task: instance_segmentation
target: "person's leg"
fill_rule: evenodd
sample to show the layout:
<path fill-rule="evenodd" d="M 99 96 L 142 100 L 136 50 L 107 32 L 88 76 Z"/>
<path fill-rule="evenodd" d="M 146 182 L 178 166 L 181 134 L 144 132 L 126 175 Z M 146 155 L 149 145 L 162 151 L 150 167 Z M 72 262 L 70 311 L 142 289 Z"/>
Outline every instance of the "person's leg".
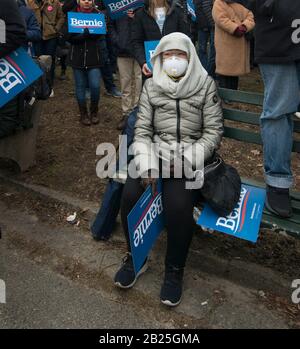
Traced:
<path fill-rule="evenodd" d="M 208 65 L 207 46 L 208 44 L 209 35 L 209 31 L 200 29 L 198 33 L 199 54 L 199 58 L 203 66 L 207 71 Z"/>
<path fill-rule="evenodd" d="M 134 58 L 134 78 L 135 82 L 134 86 L 135 86 L 134 92 L 134 96 L 132 108 L 133 109 L 138 105 L 142 89 L 142 74 L 140 66 L 136 60 Z"/>
<path fill-rule="evenodd" d="M 261 117 L 261 133 L 263 142 L 265 178 L 267 186 L 267 196 L 266 205 L 268 209 L 277 214 L 284 217 L 288 217 L 292 214 L 289 196 L 289 189 L 293 183 L 293 178 L 291 168 L 291 155 L 293 143 L 293 113 L 296 111 L 299 104 L 299 84 L 297 74 L 297 67 L 295 63 L 289 64 L 261 64 L 260 68 L 265 86 L 265 92 L 263 110 Z"/>
<path fill-rule="evenodd" d="M 160 295 L 162 303 L 171 306 L 175 306 L 179 304 L 181 300 L 182 290 L 182 284 L 184 269 L 193 235 L 193 207 L 195 202 L 195 198 L 200 191 L 186 189 L 186 179 L 171 179 L 163 180 L 163 203 L 167 233 L 167 249 L 165 261 L 165 276 Z"/>
<path fill-rule="evenodd" d="M 231 78 L 230 76 L 218 75 L 219 87 L 222 88 L 231 89 Z"/>
<path fill-rule="evenodd" d="M 52 38 L 54 39 L 44 40 L 43 45 L 43 50 L 42 54 L 46 55 L 50 55 L 52 58 L 52 62 L 50 74 L 51 81 L 52 87 L 53 87 L 55 75 L 55 71 L 56 55 L 57 44 L 57 40 L 56 38 Z"/>
<path fill-rule="evenodd" d="M 107 57 L 106 61 L 103 67 L 101 67 L 101 73 L 105 88 L 108 95 L 118 98 L 121 98 L 121 94 L 120 91 L 118 91 L 115 84 L 114 85 L 113 74 L 111 64 L 109 58 L 108 50 L 106 44 L 106 52 L 105 56 Z"/>
<path fill-rule="evenodd" d="M 90 92 L 91 106 L 90 105 L 91 122 L 94 124 L 98 124 L 100 120 L 99 121 L 98 112 L 98 108 L 100 97 L 100 86 L 101 72 L 99 68 L 94 68 L 96 69 L 88 69 L 87 73 L 88 75 L 88 80 Z"/>
<path fill-rule="evenodd" d="M 127 115 L 131 110 L 132 104 L 131 99 L 132 101 L 132 93 L 133 95 L 132 86 L 132 81 L 134 77 L 133 74 L 133 60 L 132 58 L 122 57 L 118 57 L 117 61 L 119 72 L 122 97 L 122 111 L 123 115 Z"/>
<path fill-rule="evenodd" d="M 231 77 L 230 78 L 230 88 L 233 90 L 238 90 L 239 78 L 240 77 L 233 76 Z"/>
<path fill-rule="evenodd" d="M 130 241 L 128 227 L 127 218 L 129 214 L 137 202 L 140 198 L 144 191 L 140 183 L 140 178 L 134 179 L 128 177 L 123 190 L 121 202 L 121 219 L 124 233 L 127 244 L 127 254 L 120 268 L 117 272 L 114 278 L 115 285 L 121 288 L 127 289 L 132 287 L 135 283 L 140 275 L 147 270 L 148 265 L 147 264 L 147 259 L 139 272 L 135 275 L 132 257 L 130 252 L 131 250 L 130 245 Z"/>
<path fill-rule="evenodd" d="M 299 60 L 296 64 L 297 69 L 297 73 L 299 88 L 299 99 L 300 97 L 300 62 Z M 300 118 L 300 103 L 299 101 L 298 109 L 296 113 L 295 114 L 297 118 Z"/>
<path fill-rule="evenodd" d="M 19 100 L 18 96 L 17 96 L 6 104 L 1 108 L 0 109 L 0 139 L 10 135 L 13 134 L 20 124 L 19 107 Z"/>
<path fill-rule="evenodd" d="M 215 47 L 214 36 L 215 34 L 214 29 L 210 29 L 210 38 L 209 49 L 208 60 L 207 71 L 209 75 L 215 79 L 216 77 L 215 71 L 216 69 L 216 54 Z"/>
<path fill-rule="evenodd" d="M 66 64 L 67 59 L 67 55 L 63 55 L 60 59 L 61 73 L 60 79 L 63 80 L 67 79 L 66 78 L 67 62 Z"/>
<path fill-rule="evenodd" d="M 86 90 L 88 83 L 88 78 L 87 73 L 85 70 L 81 69 L 75 69 L 73 68 L 74 79 L 75 83 L 75 89 L 76 97 L 79 107 L 80 115 L 80 119 L 81 123 L 87 126 L 89 126 L 91 123 L 88 116 L 87 106 L 86 99 Z"/>

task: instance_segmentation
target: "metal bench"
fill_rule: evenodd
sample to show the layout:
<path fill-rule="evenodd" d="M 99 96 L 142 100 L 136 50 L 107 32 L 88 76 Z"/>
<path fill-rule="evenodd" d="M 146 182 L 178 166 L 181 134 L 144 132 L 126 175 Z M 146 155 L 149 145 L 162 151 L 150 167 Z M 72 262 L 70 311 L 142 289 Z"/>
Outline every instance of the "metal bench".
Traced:
<path fill-rule="evenodd" d="M 262 145 L 262 142 L 259 130 L 255 126 L 259 126 L 260 122 L 260 113 L 256 112 L 250 112 L 241 110 L 234 106 L 235 103 L 247 104 L 249 105 L 262 107 L 263 103 L 263 95 L 261 94 L 230 90 L 219 88 L 219 94 L 223 101 L 232 102 L 233 106 L 230 105 L 223 108 L 224 116 L 224 120 L 229 120 L 235 123 L 232 125 L 225 125 L 224 137 L 243 142 Z M 282 230 L 293 236 L 300 238 L 300 193 L 292 190 L 291 194 L 293 211 L 294 213 L 292 217 L 288 219 L 284 219 L 274 215 L 268 211 L 264 210 L 262 222 L 262 226 L 276 230 Z M 264 187 L 265 183 L 260 183 L 249 178 L 242 178 L 243 183 L 260 187 Z M 300 141 L 294 139 L 293 152 L 300 153 Z M 294 133 L 300 133 L 300 120 L 295 119 L 294 128 Z M 245 125 L 252 127 L 252 129 L 245 129 Z"/>

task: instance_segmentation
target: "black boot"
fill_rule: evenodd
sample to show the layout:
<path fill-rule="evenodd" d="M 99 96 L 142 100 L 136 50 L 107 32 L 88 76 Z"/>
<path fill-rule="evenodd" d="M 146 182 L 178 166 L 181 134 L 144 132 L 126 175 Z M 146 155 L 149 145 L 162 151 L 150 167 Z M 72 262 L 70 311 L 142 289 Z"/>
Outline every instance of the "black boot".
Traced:
<path fill-rule="evenodd" d="M 116 128 L 118 130 L 122 130 L 120 131 L 124 130 L 127 124 L 128 116 L 128 114 L 124 114 L 122 117 L 121 121 L 118 124 Z"/>
<path fill-rule="evenodd" d="M 90 126 L 91 125 L 91 121 L 90 121 L 86 105 L 79 105 L 80 117 L 80 121 L 83 125 L 88 126 Z"/>
<path fill-rule="evenodd" d="M 279 188 L 274 187 L 267 185 L 267 193 L 265 205 L 268 210 L 273 213 L 279 216 L 284 218 L 288 218 L 292 216 L 292 211 L 291 202 L 289 194 L 289 189 Z"/>
<path fill-rule="evenodd" d="M 166 265 L 165 270 L 165 275 L 163 284 L 161 288 L 160 297 L 162 303 L 168 306 L 174 307 L 178 305 L 181 301 L 182 293 L 182 288 L 183 280 L 184 268 L 177 268 L 170 265 Z"/>
<path fill-rule="evenodd" d="M 90 111 L 91 115 L 91 122 L 94 124 L 98 124 L 100 121 L 98 114 L 98 104 L 94 103 L 91 103 Z"/>

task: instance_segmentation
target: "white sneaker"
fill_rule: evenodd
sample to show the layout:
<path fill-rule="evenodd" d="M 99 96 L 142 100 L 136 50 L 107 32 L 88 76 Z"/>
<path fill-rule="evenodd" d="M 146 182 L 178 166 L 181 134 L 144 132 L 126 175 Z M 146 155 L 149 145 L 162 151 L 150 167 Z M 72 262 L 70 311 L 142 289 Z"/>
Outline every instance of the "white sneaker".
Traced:
<path fill-rule="evenodd" d="M 298 118 L 300 119 L 300 112 L 296 112 L 294 115 Z"/>
<path fill-rule="evenodd" d="M 49 97 L 49 98 L 53 98 L 54 96 L 54 90 L 52 88 L 50 96 Z"/>

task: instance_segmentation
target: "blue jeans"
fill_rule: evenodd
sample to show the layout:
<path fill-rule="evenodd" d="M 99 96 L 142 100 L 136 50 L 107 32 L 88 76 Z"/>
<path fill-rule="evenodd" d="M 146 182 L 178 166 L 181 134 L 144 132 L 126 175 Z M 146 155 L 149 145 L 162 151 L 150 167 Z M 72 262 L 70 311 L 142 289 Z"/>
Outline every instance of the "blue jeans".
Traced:
<path fill-rule="evenodd" d="M 216 56 L 214 40 L 214 30 L 212 29 L 208 29 L 207 31 L 201 30 L 199 30 L 198 34 L 199 52 L 199 56 L 201 63 L 206 70 L 207 70 L 208 74 L 214 78 L 215 78 L 215 62 Z M 210 42 L 209 48 L 209 52 L 208 49 L 208 42 Z"/>
<path fill-rule="evenodd" d="M 293 114 L 297 111 L 300 100 L 300 62 L 294 62 L 289 64 L 260 64 L 260 68 L 265 87 L 263 111 L 261 118 L 261 132 L 263 143 L 265 179 L 267 184 L 279 188 L 290 188 L 293 184 L 293 177 L 291 169 L 291 157 L 293 142 Z"/>
<path fill-rule="evenodd" d="M 88 87 L 90 93 L 91 103 L 98 105 L 100 97 L 100 85 L 101 73 L 99 68 L 87 69 L 77 69 L 73 68 L 74 78 L 75 81 L 76 97 L 79 105 L 83 106 L 86 105 L 86 91 Z"/>

